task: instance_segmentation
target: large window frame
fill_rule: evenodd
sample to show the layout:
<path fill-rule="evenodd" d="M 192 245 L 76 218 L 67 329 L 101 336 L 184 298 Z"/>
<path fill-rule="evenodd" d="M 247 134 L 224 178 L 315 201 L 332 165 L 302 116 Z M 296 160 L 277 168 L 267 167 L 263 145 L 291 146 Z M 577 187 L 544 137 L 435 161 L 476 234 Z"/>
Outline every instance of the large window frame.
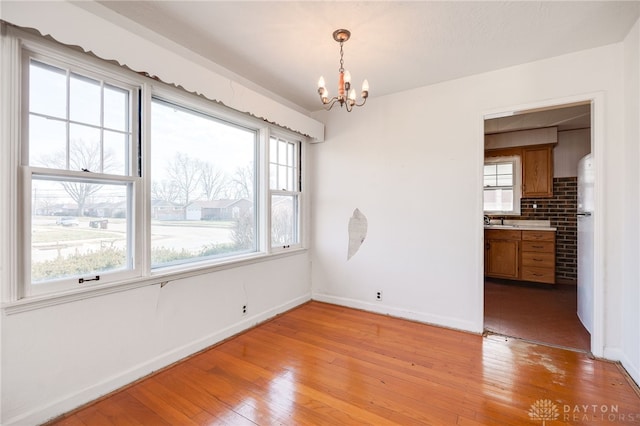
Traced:
<path fill-rule="evenodd" d="M 0 225 L 8 237 L 8 246 L 14 249 L 2 256 L 3 263 L 10 266 L 3 271 L 2 301 L 8 314 L 152 284 L 159 284 L 174 280 L 261 261 L 266 257 L 283 256 L 305 250 L 305 232 L 302 217 L 307 215 L 301 185 L 294 191 L 296 200 L 296 242 L 285 251 L 271 245 L 271 190 L 269 186 L 269 141 L 272 134 L 298 144 L 298 172 L 301 173 L 307 137 L 229 108 L 177 87 L 148 78 L 117 65 L 10 26 L 0 40 L 8 48 L 3 51 L 2 84 L 12 92 L 1 99 L 0 122 L 4 128 L 2 135 L 9 143 L 2 147 L 3 163 L 9 166 L 0 172 L 8 185 L 1 186 L 0 199 L 9 211 Z M 250 130 L 256 133 L 254 194 L 256 239 L 255 248 L 249 252 L 166 267 L 153 268 L 150 255 L 151 239 L 151 198 L 150 155 L 145 155 L 154 149 L 150 134 L 151 104 L 154 97 Z M 122 175 L 96 172 L 90 174 L 82 171 L 45 168 L 28 163 L 28 109 L 23 101 L 29 94 L 24 81 L 25 64 L 33 54 L 44 62 L 80 70 L 80 74 L 109 79 L 131 90 L 132 132 L 129 172 Z M 131 236 L 128 245 L 130 252 L 126 270 L 106 275 L 99 280 L 80 279 L 76 276 L 41 287 L 42 291 L 34 291 L 29 271 L 31 266 L 31 184 L 38 179 L 90 181 L 98 183 L 124 185 L 129 196 L 130 215 L 127 226 Z M 304 177 L 300 174 L 297 179 L 300 185 Z"/>

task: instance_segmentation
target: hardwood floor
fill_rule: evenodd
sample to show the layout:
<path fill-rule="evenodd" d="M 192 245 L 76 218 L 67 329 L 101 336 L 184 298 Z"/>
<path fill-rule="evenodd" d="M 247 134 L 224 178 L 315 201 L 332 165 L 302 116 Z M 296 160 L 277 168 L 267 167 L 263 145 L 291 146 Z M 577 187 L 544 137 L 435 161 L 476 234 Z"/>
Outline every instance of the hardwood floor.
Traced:
<path fill-rule="evenodd" d="M 580 321 L 577 315 L 577 294 L 575 285 L 559 285 L 550 286 L 542 284 L 536 285 L 497 280 L 485 279 L 485 294 L 484 317 L 485 329 L 504 335 L 522 338 L 528 340 L 586 351 L 590 351 L 590 335 Z"/>
<path fill-rule="evenodd" d="M 52 423 L 56 425 L 205 425 L 365 425 L 517 425 L 596 424 L 603 415 L 607 424 L 625 423 L 631 418 L 640 423 L 640 398 L 618 364 L 593 359 L 585 354 L 498 336 L 485 337 L 317 302 L 310 302 L 143 380 Z M 557 409 L 542 413 L 543 404 Z"/>

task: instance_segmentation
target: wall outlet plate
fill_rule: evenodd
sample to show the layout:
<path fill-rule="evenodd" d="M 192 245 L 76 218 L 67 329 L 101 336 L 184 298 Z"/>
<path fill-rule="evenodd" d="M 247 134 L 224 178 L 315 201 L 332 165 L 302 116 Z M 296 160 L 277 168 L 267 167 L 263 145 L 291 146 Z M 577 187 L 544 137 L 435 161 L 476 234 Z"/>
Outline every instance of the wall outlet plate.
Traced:
<path fill-rule="evenodd" d="M 379 289 L 376 293 L 376 300 L 380 301 L 381 299 L 382 301 L 382 291 L 380 290 Z"/>

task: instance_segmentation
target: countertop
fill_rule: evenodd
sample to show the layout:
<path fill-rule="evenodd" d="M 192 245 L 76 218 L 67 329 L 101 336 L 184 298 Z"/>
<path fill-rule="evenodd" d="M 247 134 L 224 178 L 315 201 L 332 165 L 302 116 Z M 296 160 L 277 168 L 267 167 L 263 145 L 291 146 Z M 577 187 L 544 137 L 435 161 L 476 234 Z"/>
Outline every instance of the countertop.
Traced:
<path fill-rule="evenodd" d="M 516 230 L 550 231 L 556 231 L 556 227 L 550 227 L 550 220 L 506 220 L 492 219 L 489 225 L 484 224 L 484 229 L 493 229 Z"/>

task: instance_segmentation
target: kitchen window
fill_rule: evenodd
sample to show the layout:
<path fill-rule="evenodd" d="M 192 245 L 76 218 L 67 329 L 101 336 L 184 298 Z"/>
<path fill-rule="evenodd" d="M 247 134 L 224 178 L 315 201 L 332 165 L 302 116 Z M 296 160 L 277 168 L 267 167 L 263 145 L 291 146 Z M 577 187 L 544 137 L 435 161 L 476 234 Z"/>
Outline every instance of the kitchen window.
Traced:
<path fill-rule="evenodd" d="M 303 137 L 174 87 L 143 77 L 122 67 L 12 28 L 7 36 L 20 40 L 3 53 L 4 58 L 13 57 L 20 62 L 3 61 L 1 71 L 19 96 L 4 96 L 1 117 L 9 143 L 0 148 L 10 167 L 0 171 L 5 182 L 13 182 L 11 190 L 2 192 L 6 206 L 15 206 L 3 226 L 15 228 L 9 235 L 7 262 L 12 265 L 12 279 L 3 280 L 3 295 L 9 309 L 24 310 L 98 294 L 210 272 L 234 264 L 246 264 L 286 249 L 302 249 L 302 175 Z"/>
<path fill-rule="evenodd" d="M 520 215 L 521 185 L 521 165 L 519 156 L 513 156 L 511 157 L 502 157 L 486 158 L 484 166 L 484 214 L 510 215 Z"/>

